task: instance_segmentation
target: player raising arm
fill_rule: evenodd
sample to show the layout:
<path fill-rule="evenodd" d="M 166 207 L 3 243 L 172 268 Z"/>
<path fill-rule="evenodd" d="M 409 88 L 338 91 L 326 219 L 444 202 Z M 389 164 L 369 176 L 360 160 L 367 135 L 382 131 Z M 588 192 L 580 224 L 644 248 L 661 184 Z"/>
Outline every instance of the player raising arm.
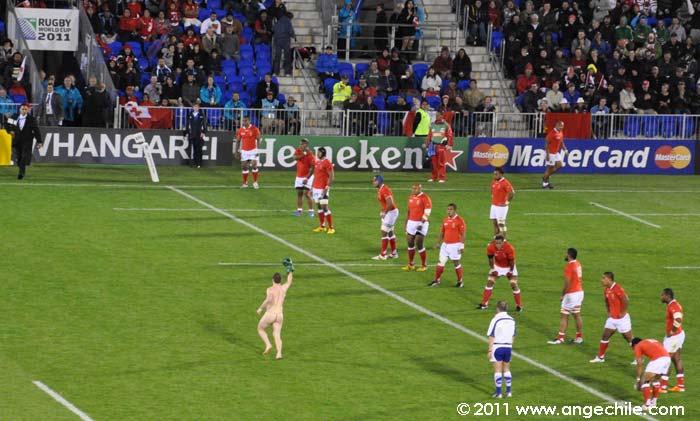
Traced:
<path fill-rule="evenodd" d="M 518 274 L 515 259 L 515 249 L 510 243 L 506 242 L 504 236 L 500 234 L 495 236 L 495 238 L 487 247 L 487 255 L 490 269 L 486 285 L 484 289 L 482 301 L 476 308 L 482 310 L 488 308 L 488 302 L 492 294 L 495 283 L 498 278 L 504 276 L 509 280 L 516 305 L 516 312 L 522 312 L 521 292 L 518 285 Z"/>
<path fill-rule="evenodd" d="M 396 239 L 394 231 L 394 227 L 399 214 L 398 208 L 396 206 L 391 189 L 384 183 L 383 176 L 377 175 L 373 179 L 373 184 L 378 190 L 377 197 L 381 207 L 380 217 L 381 221 L 380 232 L 381 230 L 381 245 L 380 254 L 372 258 L 375 260 L 386 260 L 387 258 L 397 258 L 398 256 L 396 245 Z M 389 245 L 391 246 L 392 253 L 388 256 L 386 252 Z"/>
<path fill-rule="evenodd" d="M 318 207 L 318 216 L 320 224 L 317 228 L 312 231 L 317 232 L 327 232 L 327 234 L 335 234 L 332 221 L 332 216 L 329 207 L 329 202 L 330 188 L 334 180 L 334 172 L 333 165 L 326 155 L 326 151 L 325 147 L 320 147 L 317 152 L 317 159 L 315 163 L 313 172 L 314 176 L 312 187 L 312 196 Z"/>
<path fill-rule="evenodd" d="M 274 342 L 277 350 L 276 359 L 282 359 L 282 345 L 281 332 L 283 324 L 283 306 L 286 294 L 293 282 L 293 276 L 294 266 L 291 258 L 286 258 L 282 260 L 288 274 L 286 283 L 281 284 L 282 276 L 278 273 L 274 274 L 272 280 L 272 286 L 267 289 L 266 294 L 266 298 L 257 310 L 258 316 L 265 310 L 258 324 L 258 333 L 265 345 L 265 349 L 262 355 L 267 355 L 272 348 L 266 330 L 272 324 Z"/>
<path fill-rule="evenodd" d="M 415 183 L 412 187 L 412 193 L 409 197 L 408 204 L 407 219 L 405 225 L 406 236 L 408 245 L 408 265 L 403 267 L 402 270 L 410 271 L 415 269 L 418 273 L 427 270 L 427 253 L 423 243 L 428 233 L 429 223 L 429 219 L 432 208 L 432 202 L 429 196 L 422 192 L 422 187 L 420 183 Z M 414 264 L 414 258 L 417 248 L 421 259 L 421 267 L 415 268 Z"/>
<path fill-rule="evenodd" d="M 462 217 L 456 214 L 457 205 L 451 202 L 447 208 L 447 217 L 443 219 L 442 227 L 440 235 L 434 247 L 436 249 L 440 246 L 439 261 L 436 266 L 435 279 L 427 286 L 432 287 L 440 285 L 441 274 L 443 274 L 445 265 L 448 260 L 452 260 L 454 265 L 457 276 L 457 282 L 455 286 L 458 288 L 463 288 L 463 270 L 461 266 L 461 256 L 464 250 L 464 244 L 466 236 L 466 224 Z"/>
<path fill-rule="evenodd" d="M 297 172 L 296 170 L 295 187 L 297 194 L 297 209 L 294 216 L 301 216 L 303 211 L 303 199 L 305 196 L 308 206 L 308 214 L 309 218 L 314 218 L 314 210 L 311 195 L 311 186 L 313 179 L 314 164 L 316 160 L 313 153 L 309 149 L 309 140 L 303 137 L 300 141 L 298 149 L 295 150 L 294 158 L 296 161 Z"/>
<path fill-rule="evenodd" d="M 573 315 L 576 326 L 576 337 L 572 342 L 578 344 L 583 343 L 582 330 L 582 318 L 580 313 L 582 304 L 584 297 L 584 292 L 582 288 L 582 266 L 577 260 L 577 250 L 574 248 L 568 248 L 565 258 L 567 262 L 564 271 L 564 285 L 561 297 L 561 310 L 560 327 L 557 338 L 548 342 L 548 344 L 557 345 L 564 342 L 566 331 L 568 327 L 568 321 L 569 315 Z"/>
<path fill-rule="evenodd" d="M 681 358 L 681 351 L 685 337 L 685 332 L 682 327 L 683 317 L 683 310 L 680 304 L 674 297 L 674 291 L 670 288 L 665 288 L 661 295 L 661 301 L 667 305 L 666 312 L 666 333 L 663 344 L 669 355 L 676 371 L 677 385 L 668 389 L 672 392 L 684 392 L 684 370 Z M 668 372 L 661 376 L 661 393 L 666 393 L 668 382 Z"/>
<path fill-rule="evenodd" d="M 550 176 L 559 171 L 563 166 L 563 160 L 568 151 L 564 143 L 564 125 L 563 121 L 557 121 L 554 128 L 547 135 L 545 139 L 545 156 L 546 170 L 542 179 L 542 189 L 553 189 L 553 186 L 549 182 Z"/>

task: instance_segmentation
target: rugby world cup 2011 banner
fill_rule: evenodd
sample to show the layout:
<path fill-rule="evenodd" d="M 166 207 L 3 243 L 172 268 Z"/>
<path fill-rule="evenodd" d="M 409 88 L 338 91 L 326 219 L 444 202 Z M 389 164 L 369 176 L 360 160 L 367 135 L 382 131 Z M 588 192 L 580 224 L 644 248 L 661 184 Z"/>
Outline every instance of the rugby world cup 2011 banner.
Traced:
<path fill-rule="evenodd" d="M 15 8 L 16 21 L 8 20 L 8 35 L 16 40 L 18 32 L 22 34 L 27 43 L 30 50 L 76 51 L 78 46 L 79 28 L 79 13 L 77 9 L 55 9 Z"/>
<path fill-rule="evenodd" d="M 43 147 L 35 152 L 35 162 L 124 164 L 144 164 L 143 150 L 129 135 L 141 132 L 149 145 L 156 165 L 180 165 L 188 163 L 191 154 L 189 142 L 181 131 L 163 130 L 120 130 L 88 128 L 41 127 Z M 334 137 L 308 136 L 312 150 L 324 146 L 336 169 L 349 170 L 367 170 L 402 171 L 423 170 L 427 152 L 423 145 L 425 140 L 403 137 Z M 277 169 L 294 169 L 296 161 L 292 158 L 302 136 L 279 136 L 265 135 L 259 145 L 258 153 L 259 165 L 264 168 Z M 233 132 L 210 132 L 204 143 L 203 158 L 204 165 L 231 165 L 233 161 Z M 467 172 L 467 152 L 470 142 L 465 138 L 457 138 L 453 150 L 446 152 L 447 170 Z"/>
<path fill-rule="evenodd" d="M 696 146 L 694 141 L 649 140 L 564 140 L 569 152 L 564 158 L 564 166 L 560 171 L 572 173 L 668 174 L 691 174 L 695 173 Z M 507 172 L 524 173 L 537 173 L 545 171 L 545 139 L 514 139 L 498 138 L 478 139 L 472 138 L 469 147 L 469 172 L 491 172 L 494 167 L 502 166 Z"/>

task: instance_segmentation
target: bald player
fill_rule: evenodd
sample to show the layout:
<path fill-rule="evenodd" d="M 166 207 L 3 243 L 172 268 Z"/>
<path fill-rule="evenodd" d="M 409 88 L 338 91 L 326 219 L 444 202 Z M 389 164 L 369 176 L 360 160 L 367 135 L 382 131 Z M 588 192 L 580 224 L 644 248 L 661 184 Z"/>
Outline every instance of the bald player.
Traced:
<path fill-rule="evenodd" d="M 267 289 L 266 298 L 257 310 L 258 315 L 261 315 L 265 308 L 265 313 L 261 318 L 258 324 L 258 333 L 265 345 L 265 349 L 262 355 L 266 355 L 271 351 L 272 347 L 267 334 L 266 329 L 272 324 L 275 346 L 277 350 L 276 359 L 282 359 L 282 345 L 281 332 L 283 324 L 283 306 L 287 291 L 292 286 L 294 266 L 290 258 L 284 258 L 283 263 L 287 271 L 287 281 L 283 284 L 281 284 L 282 277 L 279 273 L 275 273 L 272 278 L 272 286 Z"/>

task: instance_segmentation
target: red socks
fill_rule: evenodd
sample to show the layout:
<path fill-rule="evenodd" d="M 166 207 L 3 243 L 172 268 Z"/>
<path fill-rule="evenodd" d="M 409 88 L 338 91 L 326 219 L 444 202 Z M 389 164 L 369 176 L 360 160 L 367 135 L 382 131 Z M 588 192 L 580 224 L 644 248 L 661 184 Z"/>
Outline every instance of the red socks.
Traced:
<path fill-rule="evenodd" d="M 610 341 L 605 341 L 601 340 L 600 342 L 598 356 L 600 358 L 604 358 L 609 342 Z"/>

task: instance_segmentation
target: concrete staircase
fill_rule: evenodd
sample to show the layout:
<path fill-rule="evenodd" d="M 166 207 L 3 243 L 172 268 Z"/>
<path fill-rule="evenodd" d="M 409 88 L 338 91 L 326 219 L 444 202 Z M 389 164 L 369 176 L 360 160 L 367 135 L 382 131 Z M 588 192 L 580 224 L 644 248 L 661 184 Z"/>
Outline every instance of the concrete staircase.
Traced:
<path fill-rule="evenodd" d="M 322 51 L 323 35 L 320 15 L 313 0 L 290 0 L 285 3 L 288 11 L 294 14 L 292 22 L 296 35 L 297 40 L 293 45 L 299 47 L 314 46 L 318 52 Z M 323 95 L 318 93 L 318 83 L 315 71 L 311 62 L 305 71 L 294 69 L 294 80 L 290 75 L 278 76 L 279 90 L 287 96 L 294 95 L 300 108 L 313 109 L 319 109 L 325 107 L 323 100 Z M 303 78 L 306 73 L 310 80 L 305 84 Z"/>
<path fill-rule="evenodd" d="M 323 25 L 320 14 L 316 8 L 316 4 L 314 0 L 290 0 L 285 3 L 288 11 L 293 13 L 294 17 L 292 21 L 297 38 L 296 44 L 300 46 L 314 46 L 319 51 L 321 51 L 323 42 Z"/>

